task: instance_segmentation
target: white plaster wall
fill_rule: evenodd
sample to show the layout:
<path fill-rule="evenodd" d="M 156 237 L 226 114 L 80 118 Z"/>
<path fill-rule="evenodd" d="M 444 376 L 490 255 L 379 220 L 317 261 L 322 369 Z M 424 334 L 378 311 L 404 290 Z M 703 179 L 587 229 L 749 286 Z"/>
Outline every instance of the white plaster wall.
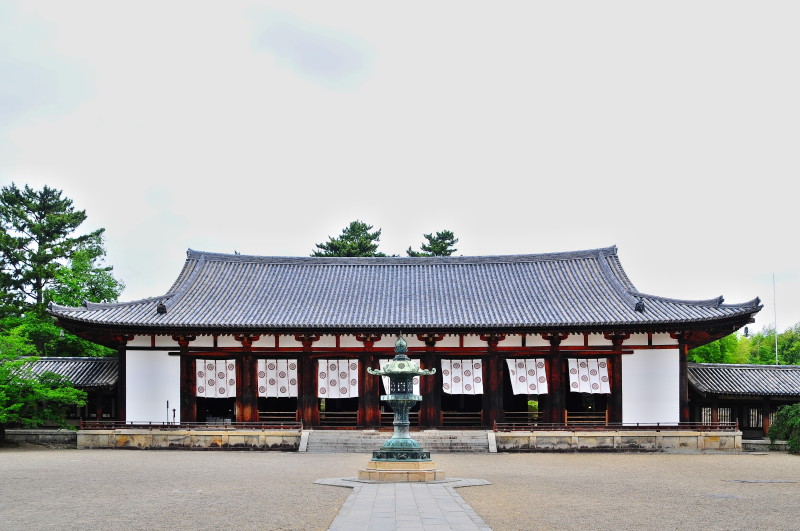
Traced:
<path fill-rule="evenodd" d="M 127 346 L 136 346 L 151 347 L 151 336 L 147 335 L 138 335 L 131 340 L 127 342 Z"/>
<path fill-rule="evenodd" d="M 241 347 L 242 343 L 234 338 L 233 335 L 220 335 L 217 339 L 217 346 L 221 348 L 232 347 Z"/>
<path fill-rule="evenodd" d="M 538 334 L 534 335 L 526 335 L 526 345 L 531 347 L 536 346 L 543 346 L 550 347 L 550 342 L 544 339 Z"/>
<path fill-rule="evenodd" d="M 195 340 L 190 343 L 190 347 L 213 347 L 213 340 L 214 340 L 213 336 L 208 335 L 206 336 L 197 336 Z"/>
<path fill-rule="evenodd" d="M 590 347 L 603 346 L 612 346 L 613 342 L 609 339 L 606 339 L 603 334 L 588 334 L 588 343 Z M 624 349 L 624 343 L 623 346 Z"/>
<path fill-rule="evenodd" d="M 663 333 L 659 334 L 653 334 L 653 345 L 678 345 L 678 341 L 670 337 L 669 333 Z"/>
<path fill-rule="evenodd" d="M 623 407 L 623 423 L 677 423 L 679 419 L 679 349 L 665 349 L 663 350 L 637 350 L 633 355 L 622 355 Z"/>
<path fill-rule="evenodd" d="M 172 408 L 176 409 L 175 416 L 176 421 L 180 421 L 180 356 L 169 356 L 167 352 L 159 351 L 127 351 L 126 358 L 126 411 L 127 421 L 141 422 L 163 422 L 172 421 Z M 169 401 L 169 417 L 167 413 L 167 401 Z"/>
<path fill-rule="evenodd" d="M 178 343 L 170 336 L 161 336 L 157 335 L 155 338 L 155 347 L 173 347 L 178 348 Z"/>

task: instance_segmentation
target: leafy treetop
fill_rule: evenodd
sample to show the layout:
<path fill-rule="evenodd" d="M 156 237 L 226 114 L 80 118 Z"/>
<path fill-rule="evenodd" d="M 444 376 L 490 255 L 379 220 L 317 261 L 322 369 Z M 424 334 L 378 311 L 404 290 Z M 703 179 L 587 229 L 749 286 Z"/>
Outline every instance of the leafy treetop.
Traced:
<path fill-rule="evenodd" d="M 19 313 L 29 309 L 43 314 L 47 290 L 55 284 L 59 275 L 64 276 L 63 267 L 81 251 L 90 264 L 103 255 L 102 242 L 103 228 L 75 237 L 74 232 L 88 218 L 84 210 L 75 210 L 72 200 L 63 196 L 61 191 L 46 186 L 38 191 L 26 185 L 21 190 L 13 183 L 0 189 L 0 286 L 3 296 L 4 313 Z"/>
<path fill-rule="evenodd" d="M 382 257 L 387 255 L 377 251 L 381 233 L 381 228 L 372 232 L 373 226 L 356 219 L 343 229 L 342 233 L 337 238 L 329 237 L 328 242 L 316 244 L 317 250 L 313 251 L 311 256 L 320 257 Z"/>
<path fill-rule="evenodd" d="M 421 252 L 414 251 L 410 246 L 407 250 L 408 256 L 413 257 L 449 256 L 458 250 L 453 246 L 459 241 L 450 230 L 444 230 L 433 234 L 423 234 L 427 242 L 420 245 Z"/>

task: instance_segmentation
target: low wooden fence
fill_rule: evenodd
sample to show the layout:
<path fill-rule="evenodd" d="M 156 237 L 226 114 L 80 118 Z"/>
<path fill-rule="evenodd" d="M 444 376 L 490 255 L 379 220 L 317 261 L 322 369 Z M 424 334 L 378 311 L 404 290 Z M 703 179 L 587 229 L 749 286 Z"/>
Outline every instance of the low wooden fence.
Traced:
<path fill-rule="evenodd" d="M 704 431 L 738 431 L 738 423 L 734 422 L 702 423 L 698 422 L 658 423 L 609 423 L 603 422 L 591 423 L 587 422 L 577 424 L 532 422 L 495 422 L 493 428 L 495 432 L 531 431 L 596 430 L 677 430 Z"/>
<path fill-rule="evenodd" d="M 302 422 L 293 421 L 289 422 L 277 421 L 249 422 L 189 422 L 171 423 L 124 421 L 93 420 L 82 420 L 79 427 L 80 430 L 104 430 L 127 429 L 174 430 L 281 430 L 294 430 L 301 431 L 303 427 Z"/>

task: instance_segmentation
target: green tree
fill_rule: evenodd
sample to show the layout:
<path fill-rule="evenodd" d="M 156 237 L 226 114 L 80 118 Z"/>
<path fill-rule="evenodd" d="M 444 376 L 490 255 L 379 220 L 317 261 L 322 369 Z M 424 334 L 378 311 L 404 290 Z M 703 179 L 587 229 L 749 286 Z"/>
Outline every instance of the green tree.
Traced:
<path fill-rule="evenodd" d="M 46 300 L 69 306 L 80 306 L 84 301 L 101 302 L 116 301 L 124 288 L 124 284 L 112 275 L 113 267 L 103 265 L 102 261 L 106 254 L 102 244 L 102 237 L 99 246 L 79 247 L 71 257 L 67 265 L 60 265 L 55 272 L 52 287 L 46 291 Z"/>
<path fill-rule="evenodd" d="M 795 454 L 800 453 L 800 403 L 791 405 L 781 406 L 776 412 L 772 423 L 769 428 L 768 435 L 772 444 L 777 440 L 786 440 L 790 452 Z"/>
<path fill-rule="evenodd" d="M 740 359 L 738 346 L 739 340 L 737 334 L 731 334 L 720 339 L 699 347 L 690 350 L 688 357 L 689 361 L 699 363 L 737 363 Z"/>
<path fill-rule="evenodd" d="M 750 350 L 749 355 L 749 363 L 756 364 L 776 364 L 775 347 L 775 329 L 766 327 L 760 332 L 752 335 L 749 339 Z"/>
<path fill-rule="evenodd" d="M 5 440 L 6 427 L 11 424 L 18 424 L 25 428 L 31 428 L 52 422 L 65 428 L 65 412 L 67 407 L 84 405 L 86 401 L 86 393 L 73 387 L 69 381 L 52 372 L 37 375 L 31 369 L 31 365 L 38 358 L 19 356 L 29 348 L 25 342 L 14 343 L 12 338 L 0 339 L 0 349 L 13 348 L 13 353 L 5 349 L 0 357 L 0 442 Z"/>
<path fill-rule="evenodd" d="M 444 230 L 433 234 L 425 234 L 423 235 L 427 242 L 420 245 L 421 252 L 415 251 L 410 247 L 407 250 L 407 255 L 411 257 L 449 256 L 458 250 L 454 246 L 459 240 L 454 235 L 452 231 Z"/>
<path fill-rule="evenodd" d="M 374 227 L 356 219 L 343 229 L 341 235 L 335 238 L 329 237 L 328 242 L 316 244 L 317 250 L 313 251 L 311 256 L 320 257 L 381 257 L 387 255 L 377 251 L 381 233 L 381 229 L 371 231 Z"/>
<path fill-rule="evenodd" d="M 778 335 L 778 347 L 779 359 L 781 364 L 793 365 L 800 364 L 800 322 Z"/>
<path fill-rule="evenodd" d="M 62 191 L 46 186 L 38 191 L 26 185 L 22 190 L 13 183 L 0 189 L 0 286 L 3 290 L 3 301 L 6 313 L 20 313 L 31 309 L 42 314 L 46 303 L 46 291 L 55 283 L 60 270 L 80 251 L 96 258 L 102 256 L 102 229 L 78 236 L 72 235 L 87 217 L 85 211 L 75 209 L 72 200 L 62 196 Z"/>
<path fill-rule="evenodd" d="M 12 316 L 0 319 L 0 349 L 3 341 L 25 342 L 30 349 L 29 354 L 33 355 L 48 356 L 81 357 L 81 356 L 98 357 L 115 355 L 115 350 L 86 340 L 66 332 L 55 324 L 50 316 L 43 316 L 32 312 L 22 316 Z"/>

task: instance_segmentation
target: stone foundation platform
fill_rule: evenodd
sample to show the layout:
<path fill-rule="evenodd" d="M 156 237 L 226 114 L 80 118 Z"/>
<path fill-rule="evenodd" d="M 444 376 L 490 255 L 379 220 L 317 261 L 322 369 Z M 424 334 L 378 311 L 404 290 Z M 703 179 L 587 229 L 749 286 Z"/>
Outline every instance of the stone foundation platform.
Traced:
<path fill-rule="evenodd" d="M 300 431 L 282 430 L 177 430 L 142 429 L 116 429 L 112 430 L 82 430 L 77 432 L 77 449 L 104 448 L 154 449 L 208 449 L 297 451 L 300 444 Z"/>
<path fill-rule="evenodd" d="M 425 482 L 441 480 L 445 480 L 445 472 L 436 468 L 434 462 L 430 461 L 411 461 L 407 462 L 399 461 L 370 461 L 365 469 L 358 470 L 358 479 L 385 482 Z"/>
<path fill-rule="evenodd" d="M 555 452 L 586 451 L 590 452 L 607 451 L 625 452 L 638 451 L 688 453 L 711 452 L 742 452 L 742 431 L 653 430 L 535 430 L 530 431 L 499 432 L 495 433 L 497 452 Z"/>

